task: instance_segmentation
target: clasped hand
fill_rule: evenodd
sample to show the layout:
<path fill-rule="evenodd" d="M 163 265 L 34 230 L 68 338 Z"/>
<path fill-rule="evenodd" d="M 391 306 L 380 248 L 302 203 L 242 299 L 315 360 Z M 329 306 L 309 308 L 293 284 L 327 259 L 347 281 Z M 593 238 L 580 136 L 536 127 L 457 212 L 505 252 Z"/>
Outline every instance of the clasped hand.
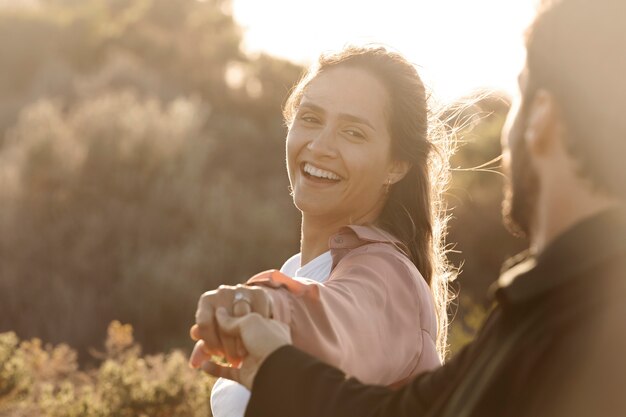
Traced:
<path fill-rule="evenodd" d="M 272 310 L 271 299 L 267 291 L 261 288 L 239 285 L 234 287 L 230 286 L 221 286 L 216 290 L 204 293 L 199 300 L 196 316 L 196 323 L 190 330 L 191 338 L 197 341 L 190 358 L 190 365 L 195 368 L 201 368 L 213 375 L 234 380 L 250 388 L 255 374 L 266 357 L 279 347 L 291 343 L 290 331 L 287 325 L 270 319 Z M 224 358 L 228 363 L 228 367 L 212 361 L 215 356 Z"/>

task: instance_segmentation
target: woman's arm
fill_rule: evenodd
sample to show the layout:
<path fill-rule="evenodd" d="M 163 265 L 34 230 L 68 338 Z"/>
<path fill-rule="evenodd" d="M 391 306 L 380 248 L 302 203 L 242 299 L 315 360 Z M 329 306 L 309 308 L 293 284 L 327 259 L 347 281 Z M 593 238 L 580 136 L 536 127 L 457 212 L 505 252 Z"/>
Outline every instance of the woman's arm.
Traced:
<path fill-rule="evenodd" d="M 420 320 L 432 320 L 434 316 L 422 317 L 420 303 L 431 302 L 428 287 L 412 264 L 391 246 L 381 244 L 365 246 L 354 250 L 343 258 L 333 271 L 325 284 L 291 279 L 275 271 L 254 277 L 249 283 L 271 288 L 269 292 L 272 300 L 273 317 L 289 325 L 295 346 L 365 382 L 388 385 L 440 364 L 434 342 L 436 336 L 424 331 L 427 327 Z M 425 311 L 434 311 L 431 303 Z M 420 360 L 421 355 L 427 355 L 426 360 Z"/>

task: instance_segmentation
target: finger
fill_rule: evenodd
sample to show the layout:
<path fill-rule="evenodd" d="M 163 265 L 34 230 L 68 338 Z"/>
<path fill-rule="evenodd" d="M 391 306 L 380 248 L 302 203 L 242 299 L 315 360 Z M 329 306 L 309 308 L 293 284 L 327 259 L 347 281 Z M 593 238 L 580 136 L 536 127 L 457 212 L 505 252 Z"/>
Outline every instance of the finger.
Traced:
<path fill-rule="evenodd" d="M 237 318 L 230 316 L 224 308 L 218 308 L 215 315 L 218 326 L 223 333 L 228 334 L 234 336 L 240 336 L 239 332 L 235 325 Z"/>
<path fill-rule="evenodd" d="M 240 370 L 237 368 L 226 366 L 221 365 L 211 361 L 205 361 L 202 365 L 201 369 L 207 373 L 214 376 L 228 379 L 232 380 L 236 382 L 240 382 Z"/>
<path fill-rule="evenodd" d="M 197 324 L 201 325 L 205 324 L 210 323 L 214 320 L 214 305 L 215 291 L 210 291 L 203 294 L 198 301 L 198 305 L 195 317 Z"/>
<path fill-rule="evenodd" d="M 238 287 L 238 291 L 243 292 L 246 296 L 250 303 L 250 311 L 260 314 L 262 317 L 266 318 L 270 316 L 271 310 L 271 297 L 268 291 L 260 287 L 252 287 L 243 285 Z"/>
<path fill-rule="evenodd" d="M 236 341 L 234 337 L 228 335 L 220 331 L 219 335 L 222 343 L 224 354 L 229 363 L 234 366 L 238 365 L 241 359 L 241 358 L 237 351 Z"/>
<path fill-rule="evenodd" d="M 272 314 L 272 300 L 267 290 L 260 287 L 256 289 L 258 294 L 255 298 L 256 303 L 254 303 L 254 308 L 255 312 L 259 313 L 262 317 L 266 318 L 270 318 Z"/>
<path fill-rule="evenodd" d="M 262 317 L 256 313 L 251 313 L 241 317 L 233 317 L 228 314 L 226 310 L 222 308 L 218 308 L 216 311 L 216 320 L 221 333 L 234 337 L 241 338 L 242 327 L 245 325 L 249 325 L 255 320 L 256 320 Z"/>
<path fill-rule="evenodd" d="M 199 334 L 199 326 L 196 324 L 194 324 L 190 329 L 189 335 L 192 340 L 197 341 L 201 338 Z"/>
<path fill-rule="evenodd" d="M 233 307 L 233 316 L 238 317 L 245 316 L 251 312 L 251 307 L 249 303 L 243 300 L 239 301 L 241 302 L 236 302 Z M 242 340 L 239 338 L 235 338 L 235 350 L 238 356 L 241 358 L 245 357 L 247 355 L 247 351 L 244 346 Z"/>
<path fill-rule="evenodd" d="M 217 337 L 219 340 L 219 344 L 221 351 L 229 364 L 232 366 L 238 366 L 241 361 L 241 357 L 238 355 L 237 350 L 236 342 L 234 337 L 225 333 L 221 332 L 218 325 L 215 320 L 215 328 Z"/>
<path fill-rule="evenodd" d="M 233 308 L 233 316 L 236 317 L 240 317 L 245 315 L 251 312 L 251 306 L 249 302 L 245 300 L 238 300 L 240 301 L 234 303 Z"/>
<path fill-rule="evenodd" d="M 242 358 L 246 356 L 247 352 L 245 348 L 238 335 L 225 332 L 220 328 L 219 331 L 219 336 L 222 341 L 222 346 L 223 344 L 225 354 L 228 360 L 231 364 L 235 366 L 239 364 Z M 219 308 L 223 313 L 229 317 L 231 317 L 224 308 Z"/>
<path fill-rule="evenodd" d="M 203 340 L 207 350 L 210 351 L 223 351 L 222 343 L 218 334 L 218 326 L 215 320 L 209 324 L 208 323 L 196 326 L 198 327 L 194 332 L 194 336 L 199 340 Z"/>
<path fill-rule="evenodd" d="M 241 339 L 237 338 L 236 340 L 235 338 L 235 347 L 237 354 L 239 358 L 243 358 L 247 356 L 249 354 L 248 353 Z"/>
<path fill-rule="evenodd" d="M 191 336 L 196 340 L 200 339 L 204 340 L 209 349 L 221 349 L 222 346 L 217 333 L 218 331 L 215 320 L 214 311 L 215 308 L 212 303 L 212 299 L 215 298 L 215 291 L 211 291 L 203 294 L 200 298 L 196 315 L 196 326 L 192 327 Z"/>
<path fill-rule="evenodd" d="M 211 359 L 213 352 L 210 352 L 206 347 L 203 340 L 197 341 L 191 354 L 189 360 L 189 365 L 193 368 L 197 368 L 201 366 L 205 362 L 210 359 Z"/>

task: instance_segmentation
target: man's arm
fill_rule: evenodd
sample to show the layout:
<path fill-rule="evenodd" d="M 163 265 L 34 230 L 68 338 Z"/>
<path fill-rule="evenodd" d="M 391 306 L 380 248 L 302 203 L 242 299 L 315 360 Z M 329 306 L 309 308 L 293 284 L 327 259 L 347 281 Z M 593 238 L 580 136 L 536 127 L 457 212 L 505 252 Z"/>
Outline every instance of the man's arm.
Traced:
<path fill-rule="evenodd" d="M 386 416 L 418 416 L 424 414 L 426 407 L 413 390 L 415 382 L 398 391 L 393 391 L 385 387 L 365 385 L 352 378 L 348 378 L 339 370 L 318 360 L 291 346 L 283 346 L 269 356 L 262 364 L 254 380 L 251 398 L 245 416 L 251 417 L 274 416 L 326 417 L 353 416 L 363 417 Z"/>
<path fill-rule="evenodd" d="M 438 370 L 421 375 L 409 384 L 398 390 L 392 390 L 385 387 L 365 385 L 352 378 L 348 378 L 341 371 L 290 346 L 289 333 L 284 324 L 252 314 L 237 318 L 228 316 L 221 308 L 217 314 L 217 320 L 222 330 L 235 337 L 240 337 L 249 354 L 239 369 L 227 368 L 209 362 L 202 366 L 209 373 L 235 380 L 252 389 L 252 396 L 246 413 L 246 417 L 272 416 L 331 417 L 348 416 L 371 417 L 393 416 L 398 417 L 423 415 L 446 398 L 450 383 L 459 372 L 466 349 L 451 362 Z"/>

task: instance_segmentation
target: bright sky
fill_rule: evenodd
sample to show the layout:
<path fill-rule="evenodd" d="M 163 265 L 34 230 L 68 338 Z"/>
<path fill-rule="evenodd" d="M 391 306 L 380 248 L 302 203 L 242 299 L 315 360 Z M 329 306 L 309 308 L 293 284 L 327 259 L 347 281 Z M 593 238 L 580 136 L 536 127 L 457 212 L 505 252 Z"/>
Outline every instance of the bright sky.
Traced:
<path fill-rule="evenodd" d="M 439 100 L 446 101 L 465 95 L 478 88 L 496 88 L 510 93 L 514 91 L 516 78 L 524 62 L 523 31 L 534 15 L 536 0 L 328 0 L 233 0 L 233 15 L 244 29 L 244 48 L 250 52 L 262 51 L 303 64 L 313 62 L 320 52 L 339 49 L 347 43 L 382 43 L 402 53 L 417 65 L 423 78 Z"/>

